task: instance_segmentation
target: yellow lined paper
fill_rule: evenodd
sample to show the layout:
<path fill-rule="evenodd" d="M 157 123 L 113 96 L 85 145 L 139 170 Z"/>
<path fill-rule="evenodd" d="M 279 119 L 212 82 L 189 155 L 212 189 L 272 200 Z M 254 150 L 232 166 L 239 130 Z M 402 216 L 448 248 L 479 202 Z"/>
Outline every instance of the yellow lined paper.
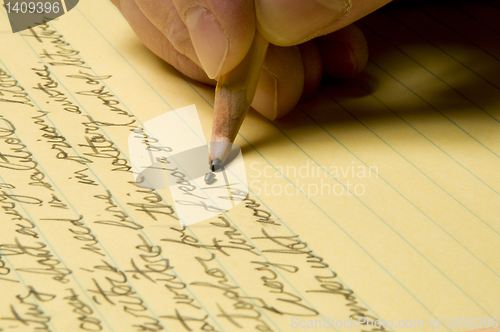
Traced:
<path fill-rule="evenodd" d="M 1 231 L 0 236 L 0 330 L 11 331 L 144 331 L 251 331 L 256 330 L 293 331 L 302 329 L 377 330 L 374 326 L 332 327 L 338 321 L 368 317 L 393 324 L 380 330 L 463 331 L 478 329 L 500 315 L 500 137 L 499 26 L 493 18 L 500 13 L 497 1 L 465 2 L 386 8 L 363 19 L 359 24 L 368 39 L 371 53 L 367 69 L 353 81 L 325 83 L 313 97 L 300 103 L 292 115 L 272 123 L 251 111 L 236 141 L 243 153 L 250 193 L 244 202 L 223 215 L 183 229 L 179 226 L 168 189 L 148 190 L 135 185 L 126 142 L 132 129 L 166 112 L 195 103 L 207 140 L 210 132 L 214 89 L 185 79 L 145 48 L 110 2 L 86 1 L 59 19 L 20 34 L 2 34 L 0 54 L 1 81 L 0 178 Z M 0 31 L 10 30 L 6 14 L 0 15 Z"/>

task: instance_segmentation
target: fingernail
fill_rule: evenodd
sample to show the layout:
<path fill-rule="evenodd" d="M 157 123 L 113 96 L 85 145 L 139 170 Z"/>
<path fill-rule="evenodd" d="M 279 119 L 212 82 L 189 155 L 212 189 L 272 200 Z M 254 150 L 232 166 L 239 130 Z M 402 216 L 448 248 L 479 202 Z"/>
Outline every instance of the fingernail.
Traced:
<path fill-rule="evenodd" d="M 196 6 L 187 10 L 185 18 L 186 25 L 189 31 L 192 42 L 200 62 L 207 75 L 212 79 L 218 76 L 224 62 L 228 49 L 228 38 L 212 13 L 204 7 Z"/>
<path fill-rule="evenodd" d="M 305 1 L 301 0 L 256 0 L 256 11 L 259 22 L 264 31 L 269 34 L 272 42 L 279 45 L 290 45 L 299 43 L 304 41 L 324 27 L 345 15 L 350 9 L 350 0 L 309 0 Z"/>
<path fill-rule="evenodd" d="M 256 92 L 256 97 L 252 105 L 253 108 L 259 111 L 260 114 L 271 120 L 276 119 L 277 115 L 278 88 L 278 84 L 277 77 L 269 71 L 263 67 L 260 74 L 258 85 Z"/>

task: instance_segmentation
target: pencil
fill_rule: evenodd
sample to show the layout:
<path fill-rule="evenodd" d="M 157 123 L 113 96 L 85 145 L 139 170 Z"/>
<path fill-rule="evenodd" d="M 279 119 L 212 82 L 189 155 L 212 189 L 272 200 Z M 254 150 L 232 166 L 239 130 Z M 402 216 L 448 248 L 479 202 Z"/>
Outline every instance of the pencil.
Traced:
<path fill-rule="evenodd" d="M 220 76 L 216 88 L 212 131 L 210 147 L 209 164 L 211 171 L 217 171 L 223 167 L 235 139 L 253 100 L 258 83 L 260 71 L 262 67 L 268 46 L 268 41 L 263 38 L 256 29 L 254 40 L 247 54 L 244 58 L 233 70 L 226 74 Z"/>

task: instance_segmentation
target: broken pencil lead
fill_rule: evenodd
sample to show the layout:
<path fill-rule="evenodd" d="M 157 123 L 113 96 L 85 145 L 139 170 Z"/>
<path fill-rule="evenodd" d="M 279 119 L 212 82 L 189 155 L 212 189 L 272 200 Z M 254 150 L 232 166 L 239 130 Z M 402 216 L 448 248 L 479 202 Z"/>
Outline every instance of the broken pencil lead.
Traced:
<path fill-rule="evenodd" d="M 206 173 L 204 180 L 206 184 L 211 184 L 216 181 L 216 175 L 214 173 L 210 172 L 208 173 Z"/>

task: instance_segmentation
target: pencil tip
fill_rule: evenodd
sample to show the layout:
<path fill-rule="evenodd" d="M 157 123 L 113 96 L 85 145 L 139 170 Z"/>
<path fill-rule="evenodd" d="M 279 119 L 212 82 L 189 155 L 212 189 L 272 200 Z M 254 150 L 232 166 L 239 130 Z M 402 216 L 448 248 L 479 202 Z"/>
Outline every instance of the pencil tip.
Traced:
<path fill-rule="evenodd" d="M 210 168 L 212 172 L 218 171 L 222 168 L 223 164 L 221 160 L 218 158 L 214 159 L 216 160 L 211 160 L 210 163 Z"/>

